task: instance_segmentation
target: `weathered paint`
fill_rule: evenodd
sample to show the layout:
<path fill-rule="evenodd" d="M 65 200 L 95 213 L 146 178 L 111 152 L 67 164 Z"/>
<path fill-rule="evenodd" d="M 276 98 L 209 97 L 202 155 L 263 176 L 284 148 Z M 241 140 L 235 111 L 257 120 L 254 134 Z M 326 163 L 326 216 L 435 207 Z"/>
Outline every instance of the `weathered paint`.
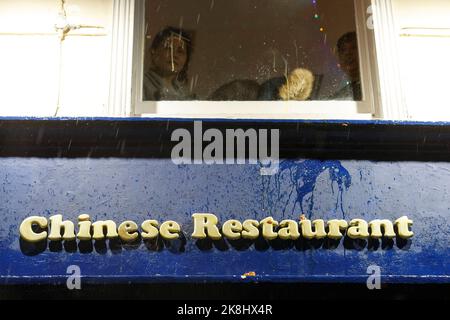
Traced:
<path fill-rule="evenodd" d="M 174 165 L 169 159 L 103 158 L 22 157 L 0 157 L 0 278 L 2 283 L 47 282 L 63 282 L 67 279 L 66 269 L 71 265 L 78 265 L 86 281 L 101 282 L 130 281 L 275 281 L 366 282 L 367 268 L 372 265 L 381 266 L 383 282 L 450 282 L 449 252 L 450 234 L 450 205 L 448 201 L 450 192 L 450 162 L 343 160 L 285 159 L 281 162 L 279 175 L 261 177 L 258 165 Z M 302 213 L 312 218 L 378 219 L 383 218 L 394 220 L 405 214 L 414 221 L 413 229 L 415 236 L 409 241 L 351 241 L 344 239 L 338 244 L 318 241 L 230 242 L 194 241 L 190 236 L 192 229 L 191 215 L 196 212 L 212 212 L 222 221 L 233 219 L 262 219 L 270 215 L 277 219 L 298 219 Z M 56 243 L 46 243 L 45 247 L 31 247 L 19 239 L 18 226 L 27 216 L 63 214 L 64 218 L 76 221 L 77 215 L 89 213 L 93 220 L 110 219 L 117 221 L 133 220 L 139 223 L 148 218 L 163 221 L 169 219 L 180 222 L 185 238 L 176 241 L 156 244 L 122 245 L 116 242 L 74 247 Z M 241 275 L 253 271 L 257 275 L 243 280 Z"/>
<path fill-rule="evenodd" d="M 0 160 L 0 173 L 2 198 L 0 236 L 0 273 L 4 281 L 13 282 L 33 277 L 41 281 L 43 276 L 64 276 L 68 265 L 79 265 L 84 276 L 92 278 L 138 278 L 142 280 L 156 280 L 161 277 L 173 280 L 240 280 L 242 274 L 252 271 L 256 272 L 258 280 L 364 280 L 369 265 L 379 265 L 388 281 L 448 281 L 449 267 L 449 203 L 445 199 L 449 197 L 450 186 L 445 178 L 450 176 L 450 164 L 392 163 L 376 163 L 364 161 L 325 162 L 309 160 L 285 161 L 279 175 L 272 177 L 260 176 L 257 166 L 175 166 L 168 160 L 88 159 L 25 159 L 9 158 Z M 368 220 L 378 218 L 395 219 L 406 214 L 415 221 L 413 228 L 415 235 L 408 243 L 386 245 L 361 243 L 344 245 L 344 240 L 334 249 L 325 249 L 322 243 L 311 244 L 299 243 L 250 244 L 247 249 L 231 243 L 200 244 L 189 237 L 192 232 L 191 214 L 197 212 L 211 212 L 217 214 L 220 220 L 252 218 L 259 220 L 270 214 L 276 219 L 297 219 L 302 212 L 313 218 L 363 218 Z M 146 247 L 142 242 L 138 247 L 118 246 L 114 248 L 95 246 L 81 254 L 80 249 L 68 250 L 49 247 L 43 252 L 27 252 L 26 246 L 19 241 L 18 226 L 26 216 L 61 214 L 74 221 L 82 213 L 90 214 L 93 219 L 134 220 L 139 222 L 149 218 L 160 220 L 172 219 L 181 222 L 187 241 L 175 241 L 161 251 Z"/>

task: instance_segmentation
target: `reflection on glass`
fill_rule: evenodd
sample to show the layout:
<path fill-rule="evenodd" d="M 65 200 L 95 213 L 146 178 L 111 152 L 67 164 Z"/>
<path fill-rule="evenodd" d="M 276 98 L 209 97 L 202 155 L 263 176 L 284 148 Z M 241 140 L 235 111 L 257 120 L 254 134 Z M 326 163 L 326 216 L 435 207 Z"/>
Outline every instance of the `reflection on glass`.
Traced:
<path fill-rule="evenodd" d="M 173 100 L 255 101 L 260 100 L 362 100 L 357 38 L 353 0 L 189 0 L 147 0 L 146 9 L 147 24 L 143 87 L 144 101 Z"/>

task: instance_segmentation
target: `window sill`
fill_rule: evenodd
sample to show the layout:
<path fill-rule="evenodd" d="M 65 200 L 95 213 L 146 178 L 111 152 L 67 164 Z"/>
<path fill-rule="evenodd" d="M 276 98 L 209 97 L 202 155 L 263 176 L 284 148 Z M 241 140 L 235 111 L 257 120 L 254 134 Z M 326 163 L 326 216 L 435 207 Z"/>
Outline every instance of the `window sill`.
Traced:
<path fill-rule="evenodd" d="M 226 101 L 166 101 L 162 102 L 144 102 L 139 104 L 136 109 L 137 115 L 148 118 L 198 118 L 245 119 L 322 119 L 326 120 L 333 119 L 360 120 L 368 120 L 373 119 L 372 113 L 368 112 L 367 104 L 365 102 L 345 101 L 252 101 L 245 102 Z"/>

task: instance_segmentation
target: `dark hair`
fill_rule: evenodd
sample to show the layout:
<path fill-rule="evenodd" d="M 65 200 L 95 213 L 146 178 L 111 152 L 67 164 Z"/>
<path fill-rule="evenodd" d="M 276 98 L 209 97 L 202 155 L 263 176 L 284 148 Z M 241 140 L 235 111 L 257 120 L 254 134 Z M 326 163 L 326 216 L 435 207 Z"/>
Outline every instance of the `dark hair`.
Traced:
<path fill-rule="evenodd" d="M 351 31 L 351 32 L 346 33 L 338 39 L 337 46 L 338 53 L 341 53 L 343 49 L 344 44 L 348 43 L 352 41 L 357 41 L 357 34 L 355 31 Z"/>
<path fill-rule="evenodd" d="M 179 36 L 186 44 L 187 60 L 185 65 L 182 69 L 177 76 L 177 81 L 183 82 L 187 82 L 187 71 L 190 60 L 192 53 L 193 46 L 192 45 L 192 37 L 186 32 L 181 29 L 169 26 L 165 28 L 156 34 L 151 45 L 150 50 L 154 50 L 160 46 L 166 39 L 173 35 Z"/>
<path fill-rule="evenodd" d="M 260 87 L 257 81 L 251 80 L 235 80 L 231 82 L 223 85 L 212 94 L 209 100 L 218 101 L 254 101 L 258 100 L 258 96 Z"/>

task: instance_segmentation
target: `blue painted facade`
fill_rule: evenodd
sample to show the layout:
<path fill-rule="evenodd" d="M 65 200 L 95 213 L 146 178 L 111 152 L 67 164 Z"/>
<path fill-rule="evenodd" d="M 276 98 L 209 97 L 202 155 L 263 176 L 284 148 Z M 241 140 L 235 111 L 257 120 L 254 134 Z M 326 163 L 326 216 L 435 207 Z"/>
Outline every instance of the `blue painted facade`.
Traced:
<path fill-rule="evenodd" d="M 164 281 L 177 282 L 228 281 L 239 282 L 258 281 L 281 282 L 366 282 L 370 265 L 380 266 L 384 282 L 429 283 L 450 282 L 450 200 L 450 161 L 385 161 L 366 159 L 317 159 L 288 156 L 282 159 L 279 173 L 273 176 L 261 176 L 259 165 L 174 165 L 169 158 L 87 157 L 36 157 L 3 155 L 0 160 L 0 281 L 7 284 L 30 282 L 49 283 L 66 282 L 68 265 L 78 265 L 87 282 L 153 282 Z M 210 241 L 197 241 L 191 238 L 193 228 L 191 215 L 198 212 L 215 213 L 222 222 L 231 219 L 262 219 L 271 215 L 277 220 L 298 219 L 301 214 L 313 219 L 396 219 L 406 214 L 413 222 L 414 237 L 409 240 L 352 241 L 343 238 L 338 244 L 325 241 L 265 241 L 261 239 L 254 242 Z M 79 214 L 89 214 L 93 220 L 111 219 L 119 223 L 125 220 L 133 220 L 139 224 L 146 219 L 175 220 L 182 225 L 183 238 L 172 242 L 139 243 L 132 245 L 110 242 L 71 245 L 62 243 L 47 243 L 33 247 L 20 240 L 18 228 L 24 218 L 34 215 L 49 217 L 57 213 L 75 222 Z M 241 279 L 242 274 L 255 271 L 256 277 Z"/>

